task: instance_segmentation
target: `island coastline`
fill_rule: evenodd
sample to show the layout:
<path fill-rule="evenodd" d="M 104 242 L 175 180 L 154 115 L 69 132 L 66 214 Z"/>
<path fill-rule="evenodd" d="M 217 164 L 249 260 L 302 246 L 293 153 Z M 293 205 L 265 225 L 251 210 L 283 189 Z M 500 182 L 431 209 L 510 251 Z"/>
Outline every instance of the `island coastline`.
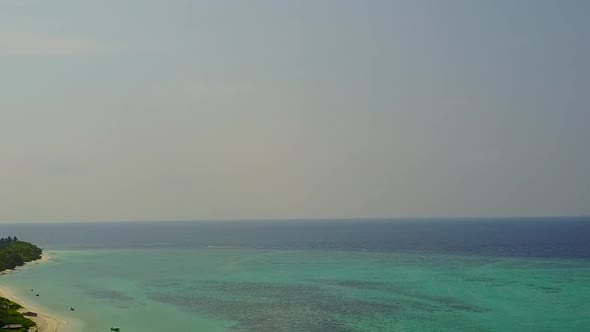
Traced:
<path fill-rule="evenodd" d="M 66 332 L 67 322 L 66 320 L 50 315 L 40 310 L 36 307 L 26 303 L 22 298 L 20 298 L 14 290 L 1 283 L 1 275 L 8 273 L 16 273 L 20 267 L 18 267 L 14 270 L 3 271 L 0 275 L 0 296 L 18 304 L 22 306 L 21 312 L 25 312 L 29 311 L 37 313 L 37 317 L 26 317 L 35 322 L 36 326 L 30 329 L 30 331 L 39 332 Z M 43 251 L 40 259 L 26 263 L 25 265 L 32 264 L 39 264 L 48 262 L 53 260 L 52 256 Z"/>

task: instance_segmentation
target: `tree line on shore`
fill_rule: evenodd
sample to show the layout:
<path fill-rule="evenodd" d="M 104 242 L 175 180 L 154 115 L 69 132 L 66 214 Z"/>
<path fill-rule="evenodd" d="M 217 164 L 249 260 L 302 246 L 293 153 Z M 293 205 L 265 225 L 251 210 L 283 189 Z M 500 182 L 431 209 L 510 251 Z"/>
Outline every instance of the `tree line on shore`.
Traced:
<path fill-rule="evenodd" d="M 21 325 L 21 328 L 11 329 L 11 331 L 24 332 L 30 331 L 36 324 L 31 320 L 24 316 L 19 310 L 22 309 L 22 306 L 5 298 L 0 297 L 0 328 L 6 325 L 10 324 L 17 325 Z"/>
<path fill-rule="evenodd" d="M 0 238 L 0 272 L 9 269 L 13 269 L 18 266 L 20 266 L 27 262 L 42 258 L 41 257 L 42 250 L 33 244 L 27 242 L 21 241 L 15 236 L 13 237 L 9 236 L 5 238 Z"/>

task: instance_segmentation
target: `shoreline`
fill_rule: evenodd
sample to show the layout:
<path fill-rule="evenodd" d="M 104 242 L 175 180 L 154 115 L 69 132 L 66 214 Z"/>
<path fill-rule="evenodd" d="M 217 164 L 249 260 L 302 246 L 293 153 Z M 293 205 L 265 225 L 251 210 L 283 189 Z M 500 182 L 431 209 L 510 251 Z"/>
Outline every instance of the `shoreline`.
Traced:
<path fill-rule="evenodd" d="M 45 252 L 42 252 L 41 257 L 42 258 L 33 261 L 27 262 L 23 265 L 21 266 L 17 266 L 15 269 L 11 270 L 5 270 L 0 272 L 0 276 L 7 274 L 15 273 L 17 272 L 25 266 L 46 263 L 50 261 L 54 260 L 54 257 L 49 254 Z"/>
<path fill-rule="evenodd" d="M 16 295 L 12 289 L 2 284 L 1 283 L 1 275 L 18 272 L 18 266 L 16 270 L 4 271 L 0 274 L 0 296 L 8 299 L 22 306 L 21 312 L 31 311 L 37 313 L 38 317 L 26 317 L 38 324 L 29 331 L 40 332 L 66 332 L 67 321 L 57 318 L 42 311 L 35 307 L 28 304 Z M 27 263 L 24 265 L 33 264 L 39 264 L 48 262 L 53 259 L 48 253 L 43 252 L 40 259 Z"/>

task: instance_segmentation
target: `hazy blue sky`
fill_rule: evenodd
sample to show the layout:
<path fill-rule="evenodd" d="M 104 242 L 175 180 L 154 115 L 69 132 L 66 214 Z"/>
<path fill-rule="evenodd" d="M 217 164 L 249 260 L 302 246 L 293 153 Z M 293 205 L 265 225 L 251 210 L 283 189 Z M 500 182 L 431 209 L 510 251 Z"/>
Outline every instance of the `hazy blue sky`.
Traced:
<path fill-rule="evenodd" d="M 469 1 L 296 1 L 0 0 L 0 222 L 245 218 L 577 215 L 590 213 L 590 1 Z"/>

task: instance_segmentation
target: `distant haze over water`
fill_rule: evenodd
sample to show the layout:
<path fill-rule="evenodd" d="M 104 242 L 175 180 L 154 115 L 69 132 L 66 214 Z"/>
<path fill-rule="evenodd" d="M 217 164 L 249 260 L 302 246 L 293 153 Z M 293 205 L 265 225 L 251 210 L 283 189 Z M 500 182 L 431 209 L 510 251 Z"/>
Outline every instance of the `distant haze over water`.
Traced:
<path fill-rule="evenodd" d="M 560 257 L 590 258 L 590 217 L 562 218 L 549 217 L 545 218 L 485 219 L 439 219 L 323 220 L 239 221 L 201 221 L 189 222 L 169 221 L 155 222 L 44 224 L 0 225 L 0 234 L 15 235 L 49 249 L 71 249 L 155 247 L 214 247 L 284 249 L 313 249 L 393 251 L 401 250 L 420 251 L 437 251 L 451 253 L 509 256 Z"/>
<path fill-rule="evenodd" d="M 451 0 L 354 1 L 350 0 L 292 1 L 283 0 L 171 1 L 153 0 L 47 1 L 1 0 L 0 9 L 0 223 L 61 221 L 68 222 L 105 221 L 273 218 L 451 217 L 570 216 L 590 214 L 590 156 L 588 152 L 590 113 L 590 42 L 590 1 L 507 0 L 487 1 Z"/>

